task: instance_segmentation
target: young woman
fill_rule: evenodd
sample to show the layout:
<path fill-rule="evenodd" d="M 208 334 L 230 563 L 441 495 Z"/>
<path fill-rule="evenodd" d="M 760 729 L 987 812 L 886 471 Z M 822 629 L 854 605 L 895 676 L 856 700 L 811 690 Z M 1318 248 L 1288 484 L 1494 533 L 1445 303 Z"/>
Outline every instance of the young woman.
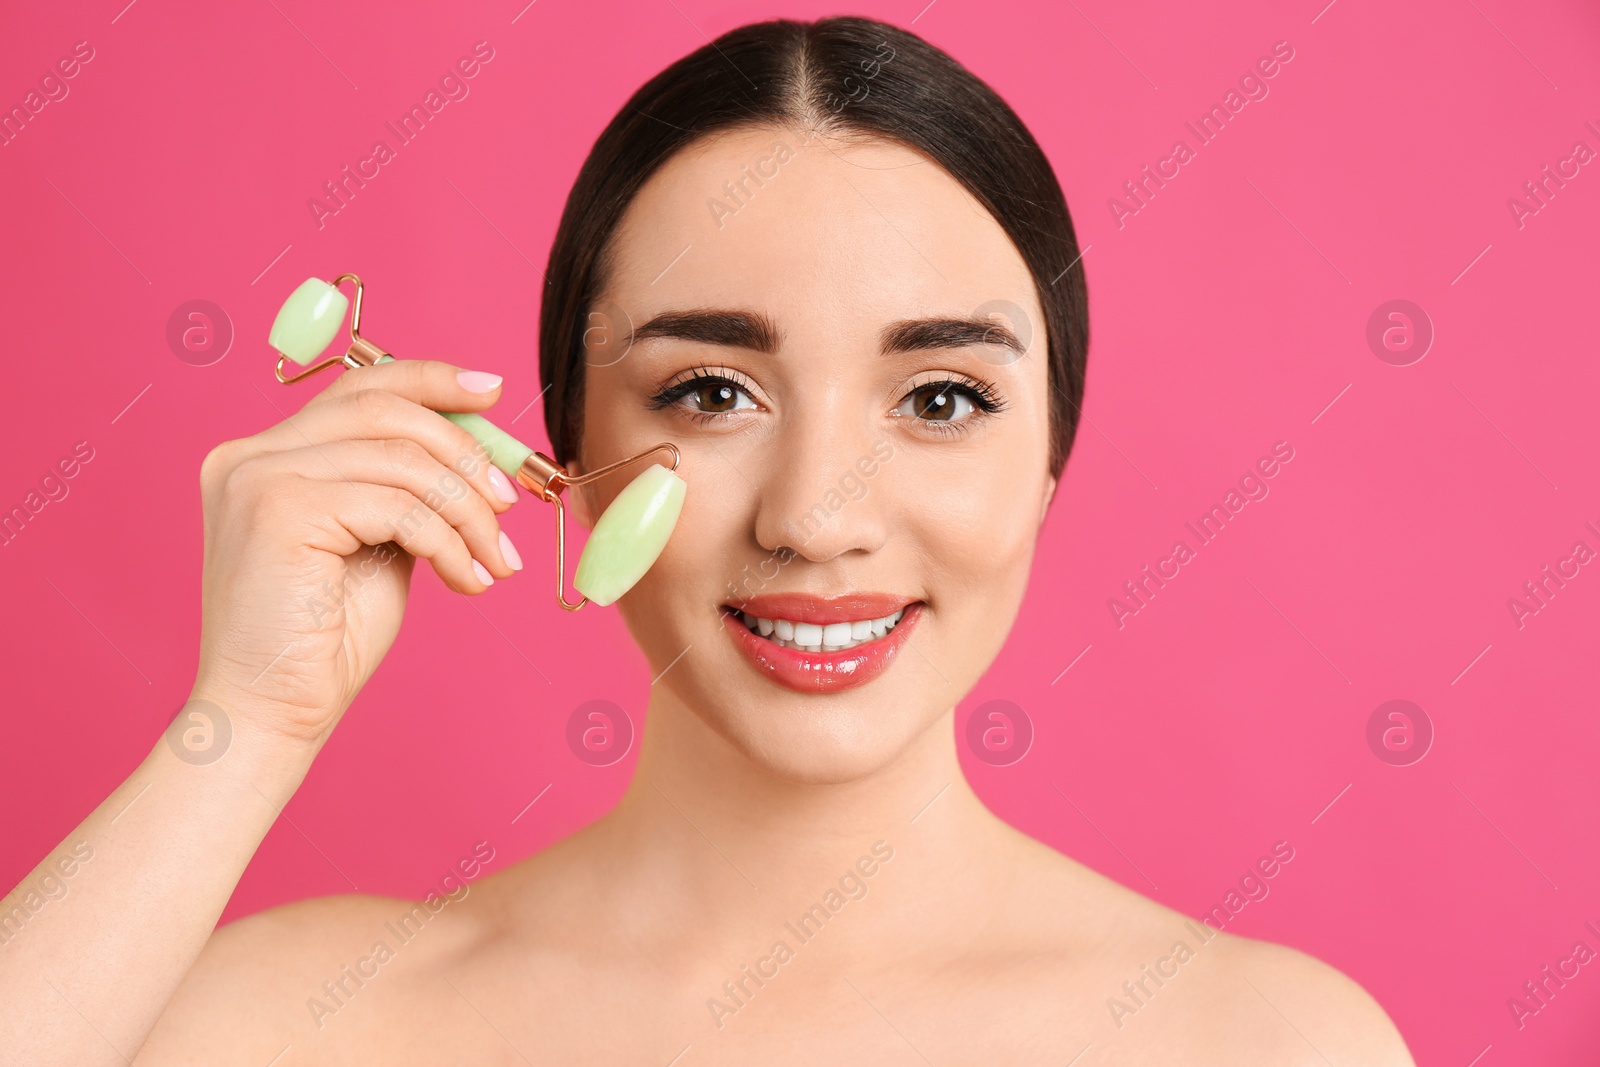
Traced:
<path fill-rule="evenodd" d="M 250 856 L 398 631 L 414 556 L 469 596 L 521 567 L 497 520 L 516 496 L 466 433 L 431 410 L 483 411 L 499 398 L 497 377 L 421 359 L 344 372 L 285 423 L 215 448 L 200 471 L 206 524 L 202 653 L 192 699 L 232 728 L 226 758 L 197 767 L 159 738 L 144 763 L 17 890 L 94 851 L 70 886 L 0 952 L 0 1054 L 9 1064 L 277 1064 L 1117 1063 L 1411 1064 L 1403 1042 L 1376 1002 L 1341 973 L 1291 949 L 1212 931 L 1023 836 L 988 813 L 961 777 L 952 711 L 994 659 L 1020 607 L 1038 534 L 1074 437 L 1084 385 L 1088 302 L 1074 232 L 1055 175 L 1027 129 L 994 93 L 940 50 L 882 22 L 841 18 L 744 26 L 684 58 L 644 85 L 600 136 L 572 191 L 550 258 L 540 337 L 547 425 L 557 460 L 587 470 L 671 440 L 691 486 L 678 528 L 658 562 L 618 606 L 655 673 L 635 780 L 616 810 L 575 835 L 474 884 L 470 895 L 417 903 L 361 895 L 302 901 L 213 929 Z M 571 491 L 580 522 L 590 526 L 625 478 Z M 305 600 L 359 571 L 342 606 L 312 614 Z"/>

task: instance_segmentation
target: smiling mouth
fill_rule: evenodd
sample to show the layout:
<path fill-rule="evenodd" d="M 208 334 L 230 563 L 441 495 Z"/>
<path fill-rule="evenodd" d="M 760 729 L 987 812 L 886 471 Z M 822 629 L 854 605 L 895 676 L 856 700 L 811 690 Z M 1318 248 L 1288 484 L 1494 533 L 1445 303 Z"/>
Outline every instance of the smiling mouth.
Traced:
<path fill-rule="evenodd" d="M 907 608 L 901 609 L 881 618 L 824 624 L 807 623 L 779 618 L 775 619 L 756 616 L 730 607 L 730 611 L 756 636 L 779 646 L 809 653 L 821 653 L 845 651 L 885 638 L 899 623 Z"/>

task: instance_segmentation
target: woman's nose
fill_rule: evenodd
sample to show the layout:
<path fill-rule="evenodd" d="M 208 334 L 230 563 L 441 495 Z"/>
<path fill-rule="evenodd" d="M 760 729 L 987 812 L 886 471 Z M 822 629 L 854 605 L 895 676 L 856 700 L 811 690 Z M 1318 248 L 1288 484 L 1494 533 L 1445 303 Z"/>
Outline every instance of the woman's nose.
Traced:
<path fill-rule="evenodd" d="M 764 468 L 756 478 L 759 496 L 755 534 L 764 549 L 775 552 L 784 547 L 816 563 L 853 551 L 872 552 L 882 547 L 888 535 L 889 497 L 885 461 L 894 454 L 887 435 L 877 430 L 843 428 L 840 420 L 822 413 L 804 425 L 791 425 L 771 440 Z"/>

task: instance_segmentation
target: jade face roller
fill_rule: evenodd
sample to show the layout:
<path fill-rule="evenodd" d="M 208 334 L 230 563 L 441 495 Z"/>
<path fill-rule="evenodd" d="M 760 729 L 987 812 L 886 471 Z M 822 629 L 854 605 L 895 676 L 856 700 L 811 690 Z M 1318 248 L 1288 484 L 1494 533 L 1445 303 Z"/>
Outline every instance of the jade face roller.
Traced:
<path fill-rule="evenodd" d="M 687 485 L 675 472 L 681 456 L 675 445 L 664 443 L 576 478 L 550 457 L 529 448 L 477 413 L 439 412 L 469 432 L 486 449 L 490 462 L 525 488 L 557 509 L 557 596 L 562 607 L 575 612 L 587 602 L 608 606 L 629 590 L 658 558 L 678 519 Z M 269 343 L 280 355 L 276 370 L 277 380 L 288 385 L 336 364 L 354 368 L 390 361 L 395 357 L 359 335 L 363 285 L 358 276 L 346 272 L 330 282 L 309 278 L 285 300 L 269 333 Z M 622 490 L 596 522 L 579 560 L 572 585 L 584 598 L 572 604 L 565 596 L 563 488 L 594 481 L 654 452 L 671 452 L 672 469 L 653 463 Z M 312 364 L 338 334 L 350 301 L 337 287 L 346 280 L 355 283 L 355 299 L 347 353 Z M 285 376 L 286 359 L 307 368 L 291 376 Z"/>

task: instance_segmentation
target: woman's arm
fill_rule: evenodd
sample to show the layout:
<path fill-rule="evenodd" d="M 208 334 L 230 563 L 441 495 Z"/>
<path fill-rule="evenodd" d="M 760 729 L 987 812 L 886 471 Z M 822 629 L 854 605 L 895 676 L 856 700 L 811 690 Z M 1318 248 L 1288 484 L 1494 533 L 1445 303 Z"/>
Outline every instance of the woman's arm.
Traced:
<path fill-rule="evenodd" d="M 310 765 L 313 746 L 247 728 L 233 735 L 221 759 L 202 765 L 181 760 L 163 736 L 131 775 L 0 902 L 0 1063 L 22 1065 L 67 1064 L 127 1067 L 206 943 L 249 860 Z"/>
<path fill-rule="evenodd" d="M 395 639 L 403 612 L 415 556 L 427 558 L 446 585 L 470 595 L 515 572 L 515 556 L 496 519 L 517 497 L 476 439 L 437 411 L 482 411 L 499 398 L 498 379 L 435 361 L 407 360 L 347 371 L 292 417 L 249 438 L 222 443 L 207 456 L 199 474 L 205 524 L 200 657 L 192 697 L 136 770 L 6 897 L 0 916 L 0 1065 L 126 1066 L 150 1033 L 210 935 L 248 861 L 332 730 Z"/>

